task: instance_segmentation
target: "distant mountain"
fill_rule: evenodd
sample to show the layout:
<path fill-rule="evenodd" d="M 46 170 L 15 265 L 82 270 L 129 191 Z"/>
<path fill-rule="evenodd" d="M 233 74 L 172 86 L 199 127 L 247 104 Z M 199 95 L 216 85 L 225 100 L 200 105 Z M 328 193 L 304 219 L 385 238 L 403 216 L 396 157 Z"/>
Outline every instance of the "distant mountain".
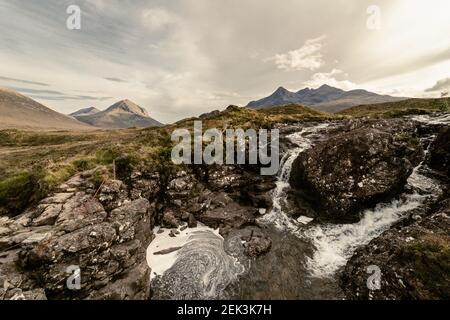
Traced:
<path fill-rule="evenodd" d="M 318 89 L 305 88 L 297 92 L 292 92 L 282 87 L 278 88 L 273 94 L 265 98 L 255 101 L 250 102 L 246 107 L 257 109 L 262 109 L 281 105 L 292 104 L 301 104 L 307 106 L 312 107 L 321 111 L 332 112 L 337 112 L 353 106 L 368 104 L 391 102 L 403 100 L 407 99 L 385 95 L 381 95 L 361 89 L 346 91 L 324 84 Z"/>
<path fill-rule="evenodd" d="M 79 116 L 93 115 L 94 114 L 100 112 L 100 110 L 94 107 L 90 107 L 82 109 L 81 109 L 75 112 L 70 114 L 70 116 L 74 117 Z"/>
<path fill-rule="evenodd" d="M 0 89 L 0 129 L 14 129 L 37 130 L 91 130 L 95 128 L 70 117 L 59 113 L 23 95 L 8 89 Z"/>
<path fill-rule="evenodd" d="M 72 115 L 78 120 L 96 127 L 105 128 L 123 128 L 138 127 L 142 128 L 149 127 L 162 126 L 162 124 L 156 120 L 150 117 L 146 110 L 129 100 L 122 100 L 109 107 L 109 108 L 103 111 L 85 115 Z"/>

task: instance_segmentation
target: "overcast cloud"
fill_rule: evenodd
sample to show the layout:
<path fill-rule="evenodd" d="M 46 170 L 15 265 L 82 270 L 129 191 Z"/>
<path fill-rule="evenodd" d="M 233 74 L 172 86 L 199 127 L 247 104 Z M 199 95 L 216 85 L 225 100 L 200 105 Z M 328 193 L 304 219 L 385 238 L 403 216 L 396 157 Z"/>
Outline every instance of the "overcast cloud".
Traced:
<path fill-rule="evenodd" d="M 0 0 L 0 30 L 1 61 L 0 86 L 15 88 L 59 112 L 68 113 L 87 106 L 93 106 L 102 109 L 121 99 L 128 98 L 148 109 L 151 115 L 160 121 L 167 123 L 215 109 L 221 109 L 230 104 L 244 105 L 249 101 L 266 96 L 280 86 L 295 90 L 308 86 L 317 87 L 324 83 L 346 89 L 359 88 L 401 96 L 440 96 L 440 90 L 449 90 L 450 62 L 450 25 L 448 21 L 449 0 L 310 0 L 147 0 L 51 0 L 41 1 L 19 0 Z M 80 6 L 82 13 L 82 30 L 70 30 L 66 29 L 67 7 L 74 4 Z M 378 5 L 381 11 L 381 30 L 372 30 L 367 27 L 369 5 Z"/>

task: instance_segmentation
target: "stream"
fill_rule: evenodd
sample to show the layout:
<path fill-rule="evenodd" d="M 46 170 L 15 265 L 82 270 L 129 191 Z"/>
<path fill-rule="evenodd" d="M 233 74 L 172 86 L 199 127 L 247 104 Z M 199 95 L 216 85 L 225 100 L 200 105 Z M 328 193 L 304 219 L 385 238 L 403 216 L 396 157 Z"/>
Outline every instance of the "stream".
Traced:
<path fill-rule="evenodd" d="M 317 223 L 312 219 L 304 216 L 294 219 L 285 213 L 290 186 L 289 181 L 292 164 L 299 154 L 310 148 L 324 137 L 325 131 L 334 124 L 322 123 L 314 125 L 305 125 L 286 137 L 295 145 L 283 155 L 275 189 L 272 191 L 273 209 L 257 220 L 263 230 L 272 240 L 272 248 L 268 253 L 255 260 L 250 260 L 243 255 L 240 240 L 244 236 L 248 236 L 251 228 L 232 231 L 224 240 L 216 231 L 203 225 L 197 229 L 186 229 L 176 238 L 168 238 L 166 233 L 158 234 L 148 249 L 147 255 L 150 267 L 154 270 L 152 286 L 156 284 L 156 293 L 153 298 L 165 299 L 343 299 L 344 296 L 339 286 L 339 272 L 358 248 L 367 244 L 404 217 L 412 210 L 419 208 L 429 199 L 439 196 L 442 191 L 438 182 L 427 175 L 428 168 L 422 162 L 414 169 L 407 182 L 406 191 L 391 202 L 379 203 L 375 208 L 362 211 L 360 221 L 352 224 Z M 422 116 L 415 121 L 437 124 L 449 121 L 449 117 L 435 118 Z M 175 247 L 181 248 L 162 258 L 154 255 L 155 251 Z M 429 145 L 435 136 L 429 136 L 422 139 L 423 145 Z"/>

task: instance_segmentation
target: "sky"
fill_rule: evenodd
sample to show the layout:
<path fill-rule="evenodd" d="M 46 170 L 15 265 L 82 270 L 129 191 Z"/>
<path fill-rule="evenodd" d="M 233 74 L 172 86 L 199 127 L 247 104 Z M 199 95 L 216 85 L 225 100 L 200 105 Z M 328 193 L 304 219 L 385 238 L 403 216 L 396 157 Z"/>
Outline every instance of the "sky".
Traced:
<path fill-rule="evenodd" d="M 40 1 L 19 0 L 0 0 L 0 86 L 16 90 L 59 112 L 68 113 L 91 106 L 103 109 L 122 99 L 130 99 L 148 110 L 151 116 L 162 122 L 169 123 L 233 104 L 242 105 L 270 94 L 280 86 L 296 91 L 305 87 L 315 88 L 327 84 L 347 90 L 361 88 L 384 94 L 412 97 L 437 97 L 450 89 L 450 2 L 446 0 L 234 0 L 53 0 Z M 69 30 L 67 7 L 77 5 L 81 11 L 81 29 Z"/>

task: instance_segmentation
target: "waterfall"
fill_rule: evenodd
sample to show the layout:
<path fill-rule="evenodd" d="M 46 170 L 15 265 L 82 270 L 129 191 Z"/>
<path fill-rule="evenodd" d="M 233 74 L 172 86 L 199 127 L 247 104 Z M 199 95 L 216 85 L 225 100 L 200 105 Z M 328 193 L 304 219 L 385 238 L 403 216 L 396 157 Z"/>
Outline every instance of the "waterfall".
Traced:
<path fill-rule="evenodd" d="M 373 239 L 379 236 L 385 231 L 389 229 L 392 225 L 401 219 L 409 212 L 423 205 L 424 201 L 431 197 L 437 197 L 442 191 L 438 182 L 433 179 L 421 174 L 422 170 L 427 170 L 424 164 L 425 158 L 419 165 L 414 168 L 412 173 L 406 182 L 413 193 L 406 193 L 389 203 L 383 203 L 379 204 L 373 209 L 365 210 L 360 221 L 353 224 L 328 224 L 316 225 L 304 231 L 304 237 L 312 242 L 316 250 L 312 257 L 308 257 L 307 264 L 312 276 L 324 278 L 325 277 L 332 277 L 351 257 L 357 248 L 366 245 Z M 421 140 L 434 140 L 435 136 L 431 136 Z M 425 153 L 425 156 L 429 151 L 430 143 Z"/>
<path fill-rule="evenodd" d="M 288 139 L 296 145 L 296 147 L 286 152 L 281 161 L 281 169 L 277 177 L 276 186 L 272 194 L 273 206 L 271 212 L 265 215 L 258 220 L 260 223 L 267 224 L 271 224 L 281 230 L 289 230 L 295 233 L 299 226 L 296 220 L 289 217 L 284 213 L 282 208 L 287 196 L 286 192 L 290 187 L 289 181 L 292 167 L 294 161 L 298 156 L 301 153 L 312 147 L 313 138 L 318 136 L 320 131 L 328 127 L 331 124 L 323 123 L 315 126 L 302 128 L 302 130 L 287 136 Z"/>
<path fill-rule="evenodd" d="M 287 137 L 298 146 L 284 154 L 281 168 L 273 195 L 273 209 L 269 214 L 259 219 L 260 222 L 273 225 L 279 229 L 289 231 L 298 237 L 306 240 L 314 246 L 314 252 L 312 257 L 307 257 L 306 264 L 311 276 L 321 278 L 333 277 L 337 270 L 346 264 L 357 248 L 367 244 L 386 230 L 412 210 L 421 206 L 427 198 L 436 196 L 442 191 L 437 181 L 420 173 L 426 169 L 423 162 L 416 167 L 408 179 L 408 184 L 413 193 L 406 193 L 389 203 L 378 204 L 374 209 L 365 210 L 360 221 L 352 224 L 315 224 L 311 226 L 306 226 L 289 217 L 283 212 L 282 207 L 287 197 L 287 192 L 290 188 L 289 181 L 292 164 L 299 154 L 312 147 L 313 140 L 327 124 L 324 124 L 304 129 Z M 434 123 L 448 121 L 448 116 L 437 119 L 433 119 Z M 434 135 L 425 139 L 433 140 Z M 428 121 L 428 118 L 421 118 L 422 121 Z"/>

